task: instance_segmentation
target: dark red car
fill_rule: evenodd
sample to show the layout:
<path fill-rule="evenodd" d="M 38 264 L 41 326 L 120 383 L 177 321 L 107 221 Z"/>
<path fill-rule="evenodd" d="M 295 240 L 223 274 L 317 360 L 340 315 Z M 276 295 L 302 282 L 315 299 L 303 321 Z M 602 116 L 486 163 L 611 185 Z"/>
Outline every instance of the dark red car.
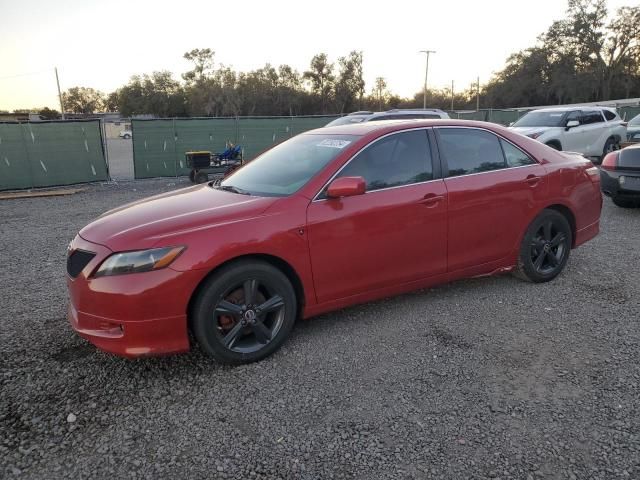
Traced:
<path fill-rule="evenodd" d="M 361 124 L 318 129 L 295 137 L 265 152 L 218 185 L 204 184 L 152 197 L 108 212 L 81 230 L 68 249 L 69 318 L 76 331 L 101 349 L 128 357 L 188 351 L 190 329 L 203 349 L 221 362 L 238 363 L 258 360 L 272 353 L 286 340 L 296 320 L 351 305 L 459 279 L 512 271 L 531 282 L 550 281 L 562 271 L 571 250 L 597 235 L 602 202 L 598 170 L 585 158 L 560 152 L 497 125 L 453 120 L 426 120 Z"/>

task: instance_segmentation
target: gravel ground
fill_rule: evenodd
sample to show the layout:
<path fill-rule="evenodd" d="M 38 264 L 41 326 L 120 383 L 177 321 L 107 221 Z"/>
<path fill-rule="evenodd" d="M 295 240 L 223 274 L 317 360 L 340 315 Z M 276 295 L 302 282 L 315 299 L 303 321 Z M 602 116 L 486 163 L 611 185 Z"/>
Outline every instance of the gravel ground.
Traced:
<path fill-rule="evenodd" d="M 640 210 L 621 210 L 605 200 L 601 236 L 572 253 L 567 269 L 554 283 L 529 285 L 507 276 L 466 281 L 336 312 L 299 324 L 281 352 L 258 364 L 224 368 L 196 350 L 187 355 L 130 361 L 103 354 L 72 333 L 65 318 L 66 297 L 64 271 L 66 245 L 79 228 L 101 212 L 122 203 L 186 184 L 154 180 L 89 187 L 86 192 L 66 197 L 0 201 L 0 291 L 2 295 L 0 329 L 0 478 L 232 478 L 333 479 L 439 478 L 593 479 L 640 478 L 639 346 L 640 328 Z"/>
<path fill-rule="evenodd" d="M 119 180 L 131 180 L 134 178 L 133 159 L 133 141 L 130 139 L 123 139 L 118 138 L 114 139 L 106 139 L 109 170 L 111 178 Z"/>

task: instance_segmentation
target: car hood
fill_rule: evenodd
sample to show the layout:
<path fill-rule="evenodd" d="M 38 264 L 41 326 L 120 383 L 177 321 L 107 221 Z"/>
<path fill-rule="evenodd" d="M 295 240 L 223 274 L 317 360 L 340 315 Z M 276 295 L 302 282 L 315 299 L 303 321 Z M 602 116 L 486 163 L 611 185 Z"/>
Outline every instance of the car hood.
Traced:
<path fill-rule="evenodd" d="M 186 232 L 256 217 L 261 214 L 276 201 L 278 197 L 259 197 L 243 195 L 215 189 L 207 184 L 203 184 L 154 196 L 110 210 L 82 229 L 79 234 L 85 240 L 105 246 L 113 251 L 122 251 L 153 247 L 161 243 L 163 238 L 181 232 Z"/>
<path fill-rule="evenodd" d="M 510 129 L 514 131 L 523 135 L 527 135 L 540 132 L 544 133 L 557 127 L 510 127 Z"/>

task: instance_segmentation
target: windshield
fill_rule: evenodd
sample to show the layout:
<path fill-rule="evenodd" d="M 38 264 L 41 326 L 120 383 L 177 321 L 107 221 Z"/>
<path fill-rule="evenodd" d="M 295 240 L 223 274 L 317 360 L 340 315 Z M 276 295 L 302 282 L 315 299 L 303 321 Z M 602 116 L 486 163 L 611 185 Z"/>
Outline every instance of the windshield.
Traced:
<path fill-rule="evenodd" d="M 548 112 L 534 111 L 526 114 L 516 122 L 513 125 L 513 127 L 557 127 L 562 126 L 562 120 L 565 115 L 565 112 Z"/>
<path fill-rule="evenodd" d="M 636 116 L 628 122 L 628 125 L 636 126 L 640 126 L 640 115 L 638 115 Z"/>
<path fill-rule="evenodd" d="M 369 115 L 347 115 L 334 120 L 328 123 L 325 127 L 351 124 L 360 123 L 367 119 Z"/>
<path fill-rule="evenodd" d="M 301 134 L 272 148 L 256 158 L 221 182 L 220 188 L 232 191 L 260 196 L 286 196 L 295 192 L 307 183 L 318 172 L 341 153 L 345 148 L 360 137 L 352 135 L 329 135 Z"/>

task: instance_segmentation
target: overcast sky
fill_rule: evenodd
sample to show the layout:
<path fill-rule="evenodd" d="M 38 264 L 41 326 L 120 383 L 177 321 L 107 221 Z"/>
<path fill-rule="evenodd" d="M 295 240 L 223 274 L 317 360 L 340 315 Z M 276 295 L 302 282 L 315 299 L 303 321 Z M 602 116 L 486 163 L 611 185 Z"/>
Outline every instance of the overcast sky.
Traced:
<path fill-rule="evenodd" d="M 354 49 L 363 51 L 365 80 L 369 92 L 376 77 L 384 76 L 392 92 L 408 97 L 423 88 L 425 59 L 418 51 L 424 49 L 436 50 L 430 61 L 429 86 L 441 88 L 455 82 L 456 90 L 467 88 L 479 75 L 483 83 L 502 67 L 509 54 L 532 45 L 554 20 L 563 17 L 567 2 L 563 0 L 508 0 L 390 1 L 322 0 L 313 2 L 301 0 L 166 1 L 162 0 L 0 0 L 0 110 L 48 106 L 58 108 L 53 67 L 58 66 L 62 90 L 75 86 L 86 86 L 109 92 L 125 83 L 131 75 L 167 69 L 174 72 L 176 78 L 190 67 L 181 57 L 186 50 L 210 47 L 216 52 L 215 61 L 245 71 L 261 67 L 268 62 L 275 66 L 286 63 L 303 72 L 314 54 L 325 51 L 332 61 Z M 611 12 L 623 5 L 637 6 L 640 0 L 607 0 Z"/>

